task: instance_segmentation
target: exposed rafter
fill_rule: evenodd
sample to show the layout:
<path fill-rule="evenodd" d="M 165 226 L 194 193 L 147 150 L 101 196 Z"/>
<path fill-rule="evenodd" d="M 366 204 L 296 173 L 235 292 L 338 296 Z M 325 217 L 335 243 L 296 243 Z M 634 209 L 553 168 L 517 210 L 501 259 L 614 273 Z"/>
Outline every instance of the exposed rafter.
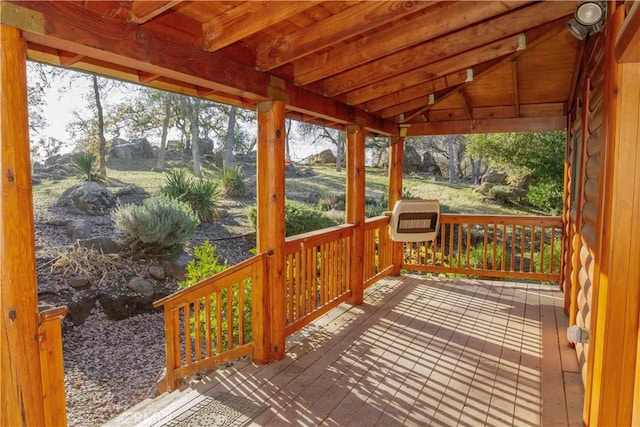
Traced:
<path fill-rule="evenodd" d="M 358 35 L 397 19 L 431 6 L 433 2 L 427 1 L 387 1 L 381 2 L 375 1 L 373 2 L 362 2 L 347 9 L 287 35 L 258 45 L 256 53 L 256 62 L 258 67 L 263 70 L 270 70 L 329 46 L 344 39 Z M 355 27 L 354 22 L 359 22 Z"/>
<path fill-rule="evenodd" d="M 454 28 L 460 28 L 523 5 L 523 2 L 489 2 L 477 1 L 475 2 L 440 2 L 428 9 L 420 16 L 413 16 L 411 20 L 398 25 L 390 26 L 363 38 L 340 49 L 333 50 L 305 61 L 294 64 L 295 80 L 298 84 L 306 84 L 319 80 L 381 57 L 424 42 L 447 33 Z"/>
<path fill-rule="evenodd" d="M 575 10 L 575 5 L 569 2 L 563 2 L 558 7 L 550 8 L 545 3 L 537 3 L 530 6 L 515 10 L 501 16 L 492 21 L 491 25 L 479 23 L 408 49 L 395 53 L 328 78 L 324 82 L 325 91 L 330 94 L 343 93 L 369 84 L 405 73 L 415 67 L 417 57 L 421 63 L 427 64 L 456 56 L 471 49 L 475 49 L 504 38 L 524 31 L 570 14 Z"/>
<path fill-rule="evenodd" d="M 169 1 L 146 1 L 136 0 L 131 3 L 130 21 L 134 23 L 141 24 L 146 22 L 152 19 L 173 7 L 181 2 L 181 0 Z"/>
<path fill-rule="evenodd" d="M 215 51 L 220 49 L 258 32 L 269 26 L 287 19 L 313 6 L 318 2 L 309 1 L 287 2 L 267 2 L 247 1 L 216 17 L 203 24 L 204 42 L 204 50 Z"/>

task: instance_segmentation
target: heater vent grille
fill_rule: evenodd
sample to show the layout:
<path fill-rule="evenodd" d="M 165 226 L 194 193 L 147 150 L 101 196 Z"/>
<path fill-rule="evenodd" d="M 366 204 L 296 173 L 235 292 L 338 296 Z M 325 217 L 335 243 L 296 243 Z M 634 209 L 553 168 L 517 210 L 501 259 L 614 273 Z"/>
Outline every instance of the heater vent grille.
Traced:
<path fill-rule="evenodd" d="M 400 200 L 396 204 L 393 210 L 390 222 L 389 230 L 392 240 L 402 242 L 413 242 L 434 240 L 436 236 L 439 222 L 439 204 L 437 200 Z"/>

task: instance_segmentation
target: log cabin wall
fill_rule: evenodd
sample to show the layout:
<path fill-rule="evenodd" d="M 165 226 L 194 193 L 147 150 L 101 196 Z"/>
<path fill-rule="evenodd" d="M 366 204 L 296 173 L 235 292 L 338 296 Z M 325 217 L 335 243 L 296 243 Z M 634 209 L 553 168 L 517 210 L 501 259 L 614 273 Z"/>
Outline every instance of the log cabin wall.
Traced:
<path fill-rule="evenodd" d="M 572 304 L 570 310 L 570 322 L 588 330 L 591 322 L 592 292 L 592 284 L 594 280 L 594 257 L 596 249 L 596 233 L 601 164 L 601 130 L 603 118 L 604 68 L 605 33 L 599 33 L 596 37 L 590 38 L 587 43 L 584 54 L 584 67 L 577 85 L 576 99 L 568 141 L 569 187 L 568 201 L 570 206 L 568 230 L 571 247 L 569 276 L 571 283 Z M 586 383 L 588 356 L 588 344 L 577 343 L 575 348 L 581 369 L 583 383 Z"/>

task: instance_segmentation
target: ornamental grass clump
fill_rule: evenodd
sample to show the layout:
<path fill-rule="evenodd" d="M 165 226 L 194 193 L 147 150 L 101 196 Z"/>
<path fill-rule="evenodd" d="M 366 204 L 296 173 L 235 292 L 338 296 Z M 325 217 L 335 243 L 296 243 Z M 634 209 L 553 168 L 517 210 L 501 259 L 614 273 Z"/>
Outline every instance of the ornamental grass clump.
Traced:
<path fill-rule="evenodd" d="M 198 218 L 186 203 L 163 196 L 156 196 L 144 200 L 143 205 L 139 206 L 131 204 L 118 206 L 112 213 L 112 218 L 123 243 L 129 246 L 131 250 L 154 255 L 171 257 L 177 255 L 184 248 L 184 244 L 192 237 L 199 222 Z"/>

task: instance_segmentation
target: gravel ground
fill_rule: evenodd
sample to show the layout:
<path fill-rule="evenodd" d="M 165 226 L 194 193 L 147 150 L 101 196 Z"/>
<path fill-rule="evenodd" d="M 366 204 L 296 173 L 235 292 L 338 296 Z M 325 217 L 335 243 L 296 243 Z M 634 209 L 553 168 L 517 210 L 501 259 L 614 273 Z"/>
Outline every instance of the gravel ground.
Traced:
<path fill-rule="evenodd" d="M 163 372 L 165 360 L 163 314 L 159 312 L 139 315 L 120 321 L 108 320 L 98 305 L 82 325 L 74 325 L 65 319 L 63 329 L 63 343 L 68 426 L 95 426 L 100 425 L 132 406 L 156 394 L 156 382 Z M 43 201 L 34 200 L 36 244 L 36 252 L 38 267 L 39 293 L 56 293 L 69 286 L 60 282 L 60 276 L 50 273 L 50 265 L 72 242 L 65 233 L 64 220 L 72 219 L 76 216 L 51 206 L 49 200 Z M 187 250 L 208 239 L 217 247 L 216 251 L 221 261 L 232 265 L 250 257 L 249 250 L 255 247 L 255 237 L 247 223 L 245 208 L 250 201 L 237 201 L 227 200 L 222 207 L 228 215 L 221 219 L 199 226 Z M 109 216 L 93 217 L 81 216 L 86 220 L 90 220 L 96 235 L 114 235 Z"/>

